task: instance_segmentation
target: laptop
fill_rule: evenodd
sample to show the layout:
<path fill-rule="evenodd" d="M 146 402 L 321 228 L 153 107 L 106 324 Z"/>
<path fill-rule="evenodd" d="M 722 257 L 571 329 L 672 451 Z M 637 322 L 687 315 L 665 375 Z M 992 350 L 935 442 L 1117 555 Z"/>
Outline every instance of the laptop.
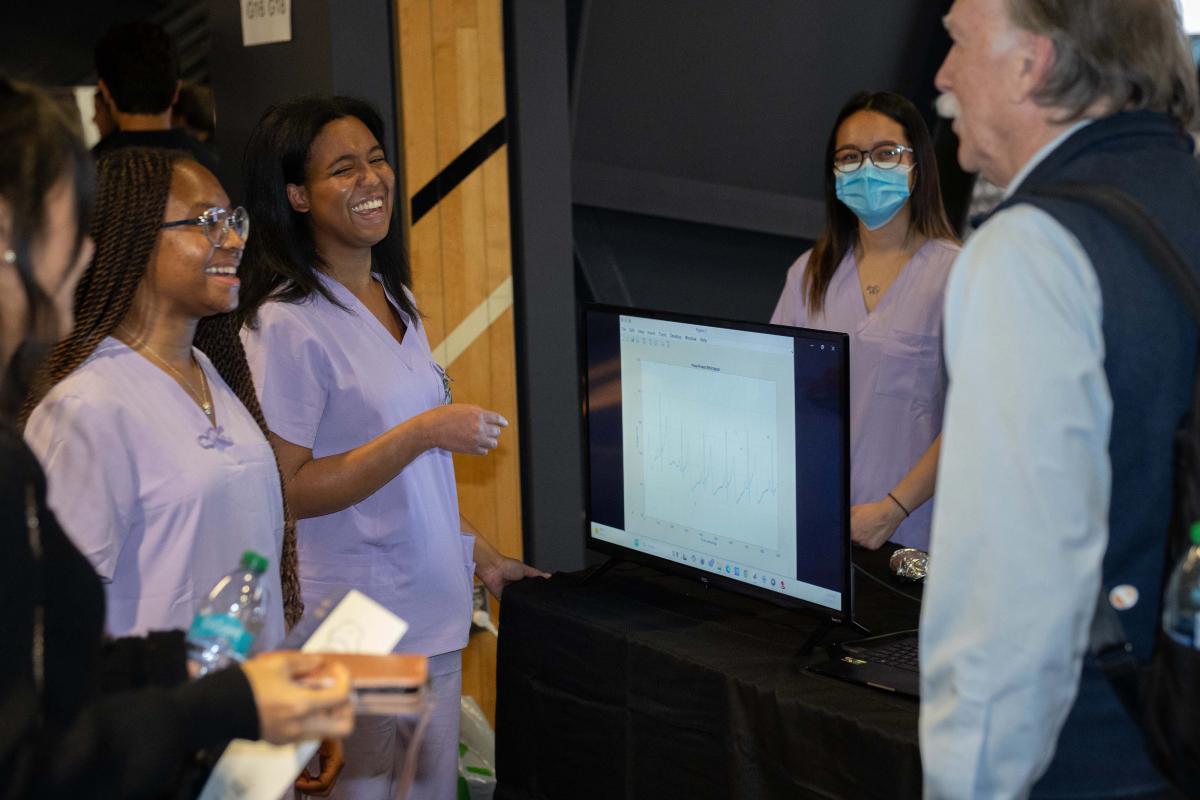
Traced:
<path fill-rule="evenodd" d="M 914 629 L 880 636 L 840 643 L 829 648 L 830 658 L 808 668 L 812 672 L 882 690 L 915 698 L 919 698 L 918 634 Z"/>

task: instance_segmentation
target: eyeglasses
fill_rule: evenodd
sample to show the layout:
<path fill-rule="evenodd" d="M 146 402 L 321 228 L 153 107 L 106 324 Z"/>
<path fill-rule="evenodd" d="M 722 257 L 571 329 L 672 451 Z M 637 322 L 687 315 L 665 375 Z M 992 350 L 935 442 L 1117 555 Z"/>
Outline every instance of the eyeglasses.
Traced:
<path fill-rule="evenodd" d="M 869 150 L 862 150 L 852 147 L 844 147 L 836 150 L 833 157 L 833 165 L 835 170 L 842 173 L 851 173 L 860 169 L 864 162 L 865 158 L 869 158 L 872 164 L 881 169 L 894 169 L 901 164 L 905 153 L 915 153 L 912 148 L 894 143 L 886 142 L 877 145 Z"/>
<path fill-rule="evenodd" d="M 191 219 L 163 222 L 160 227 L 164 229 L 182 226 L 201 226 L 213 247 L 222 247 L 232 230 L 244 243 L 248 236 L 249 226 L 249 217 L 245 209 L 239 206 L 231 211 L 220 207 L 209 208 L 198 217 Z"/>

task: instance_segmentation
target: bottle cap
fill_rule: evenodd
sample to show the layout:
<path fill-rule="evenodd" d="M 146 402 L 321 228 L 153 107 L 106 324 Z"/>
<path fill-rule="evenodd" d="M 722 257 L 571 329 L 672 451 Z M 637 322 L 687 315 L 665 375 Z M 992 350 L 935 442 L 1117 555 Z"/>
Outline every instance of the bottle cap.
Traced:
<path fill-rule="evenodd" d="M 253 551 L 248 550 L 243 553 L 241 560 L 241 566 L 257 573 L 264 573 L 268 565 L 268 560 L 263 556 Z"/>
<path fill-rule="evenodd" d="M 1194 545 L 1200 545 L 1200 519 L 1192 524 L 1190 531 L 1190 536 L 1191 540 Z"/>

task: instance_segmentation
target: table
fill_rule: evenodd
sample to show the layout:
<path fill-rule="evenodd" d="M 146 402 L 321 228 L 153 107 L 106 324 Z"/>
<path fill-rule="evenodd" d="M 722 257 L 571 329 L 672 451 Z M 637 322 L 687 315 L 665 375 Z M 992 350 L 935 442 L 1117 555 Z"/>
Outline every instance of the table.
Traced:
<path fill-rule="evenodd" d="M 557 800 L 561 798 L 900 798 L 921 796 L 917 701 L 812 674 L 801 669 L 825 655 L 798 656 L 801 645 L 820 623 L 817 618 L 633 564 L 622 564 L 590 584 L 581 573 L 558 575 L 547 581 L 524 581 L 506 588 L 502 609 L 497 678 L 497 800 Z M 915 628 L 920 605 L 886 587 L 919 596 L 920 588 L 892 577 L 885 566 L 891 547 L 877 553 L 855 552 L 856 562 L 887 587 L 856 573 L 856 617 L 875 634 Z M 837 628 L 827 642 L 859 636 L 846 628 Z"/>

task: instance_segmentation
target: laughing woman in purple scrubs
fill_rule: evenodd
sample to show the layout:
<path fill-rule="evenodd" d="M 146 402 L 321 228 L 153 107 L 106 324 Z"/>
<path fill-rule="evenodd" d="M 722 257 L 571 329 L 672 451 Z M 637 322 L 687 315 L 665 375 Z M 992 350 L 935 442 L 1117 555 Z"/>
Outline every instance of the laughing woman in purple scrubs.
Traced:
<path fill-rule="evenodd" d="M 791 267 L 771 322 L 840 331 L 850 335 L 851 402 L 851 536 L 858 545 L 874 550 L 889 540 L 928 551 L 932 508 L 945 390 L 941 329 L 944 288 L 959 247 L 943 208 L 931 136 L 915 107 L 907 99 L 891 93 L 860 93 L 846 104 L 837 117 L 824 155 L 826 224 L 816 244 Z"/>
<path fill-rule="evenodd" d="M 355 586 L 411 623 L 400 650 L 427 655 L 438 703 L 419 757 L 414 799 L 455 797 L 462 648 L 467 644 L 473 573 L 497 596 L 507 583 L 541 573 L 496 552 L 484 539 L 471 536 L 459 513 L 451 452 L 484 454 L 493 449 L 506 422 L 500 415 L 471 405 L 450 403 L 447 378 L 434 360 L 408 284 L 409 276 L 393 217 L 395 178 L 382 147 L 383 124 L 375 110 L 349 98 L 308 97 L 275 106 L 266 113 L 249 140 L 245 157 L 246 201 L 257 228 L 243 262 L 243 340 L 298 524 L 301 583 L 304 599 L 311 604 L 338 586 Z M 395 719 L 360 718 L 355 735 L 345 742 L 347 764 L 336 790 L 339 797 L 391 798 L 410 732 Z"/>

